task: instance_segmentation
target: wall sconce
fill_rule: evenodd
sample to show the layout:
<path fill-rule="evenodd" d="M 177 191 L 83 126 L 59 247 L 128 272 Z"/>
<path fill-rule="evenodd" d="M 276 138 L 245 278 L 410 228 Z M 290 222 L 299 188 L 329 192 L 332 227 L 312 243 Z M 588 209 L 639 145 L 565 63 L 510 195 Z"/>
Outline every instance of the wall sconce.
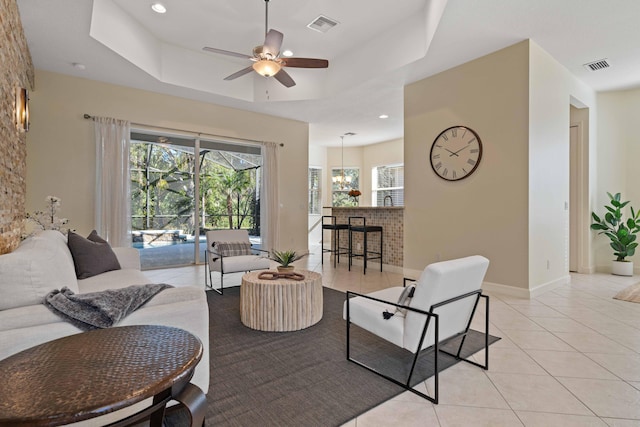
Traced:
<path fill-rule="evenodd" d="M 27 89 L 23 88 L 16 88 L 16 108 L 15 112 L 16 118 L 16 124 L 19 130 L 25 132 L 29 130 L 29 108 L 28 101 L 29 101 Z"/>

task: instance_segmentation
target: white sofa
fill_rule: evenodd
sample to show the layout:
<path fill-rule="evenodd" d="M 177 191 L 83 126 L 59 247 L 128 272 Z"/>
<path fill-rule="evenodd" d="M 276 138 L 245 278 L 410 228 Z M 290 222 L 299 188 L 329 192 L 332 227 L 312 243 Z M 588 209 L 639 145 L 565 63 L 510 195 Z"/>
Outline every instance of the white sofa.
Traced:
<path fill-rule="evenodd" d="M 138 250 L 131 248 L 113 248 L 122 269 L 107 272 L 82 280 L 77 280 L 72 256 L 67 246 L 67 237 L 56 231 L 45 231 L 27 239 L 12 253 L 0 256 L 0 360 L 25 349 L 58 338 L 82 332 L 81 330 L 57 316 L 41 303 L 45 295 L 52 290 L 66 286 L 77 294 L 151 283 L 141 271 Z M 142 324 L 165 325 L 184 329 L 197 336 L 202 342 L 204 349 L 203 358 L 196 368 L 192 382 L 207 393 L 209 385 L 209 324 L 207 300 L 203 289 L 194 287 L 178 287 L 163 290 L 142 307 L 125 318 L 117 326 Z"/>

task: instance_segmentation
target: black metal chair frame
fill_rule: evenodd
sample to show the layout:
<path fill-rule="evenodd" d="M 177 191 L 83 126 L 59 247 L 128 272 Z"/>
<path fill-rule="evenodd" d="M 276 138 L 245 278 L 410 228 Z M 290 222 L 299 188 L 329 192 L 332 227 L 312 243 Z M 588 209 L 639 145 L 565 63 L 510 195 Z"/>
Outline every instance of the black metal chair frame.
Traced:
<path fill-rule="evenodd" d="M 324 256 L 325 253 L 334 253 L 334 269 L 340 261 L 340 254 L 349 254 L 348 248 L 342 248 L 339 246 L 340 238 L 339 240 L 340 230 L 348 230 L 349 228 L 348 224 L 337 224 L 336 216 L 330 215 L 322 215 L 322 227 L 321 246 L 322 250 L 321 255 L 322 256 L 321 263 L 323 266 Z M 330 230 L 334 232 L 332 236 L 332 249 L 324 249 L 324 230 Z M 328 224 L 324 222 L 324 218 L 331 218 L 332 222 Z"/>
<path fill-rule="evenodd" d="M 442 352 L 455 358 L 487 370 L 489 366 L 489 296 L 482 294 L 481 289 L 431 305 L 429 312 L 407 306 L 401 305 L 362 294 L 347 291 L 347 323 L 346 327 L 347 345 L 346 352 L 347 360 L 356 364 L 434 403 L 438 404 L 439 387 L 438 354 Z M 357 296 L 391 305 L 425 315 L 427 320 L 421 334 L 418 349 L 422 347 L 431 319 L 435 322 L 435 334 L 433 346 L 415 352 L 411 368 L 405 384 L 351 357 L 350 352 L 350 306 L 349 301 L 351 296 Z M 433 312 L 435 308 L 475 295 L 476 299 L 472 312 L 465 330 L 444 340 L 439 343 L 439 315 Z M 471 360 L 460 357 L 461 352 L 480 298 L 485 298 L 485 360 L 483 365 Z M 411 379 L 420 354 L 429 352 L 434 351 L 434 395 L 430 396 L 411 387 Z M 439 348 L 443 344 L 461 336 L 462 340 L 455 355 Z"/>
<path fill-rule="evenodd" d="M 380 259 L 380 272 L 383 271 L 382 259 L 383 253 L 383 230 L 382 226 L 366 226 L 366 217 L 357 216 L 353 216 L 348 218 L 349 236 L 349 271 L 351 270 L 352 262 L 352 258 L 359 257 L 363 257 L 363 274 L 366 275 L 367 261 L 374 259 Z M 368 242 L 367 235 L 372 232 L 376 232 L 380 233 L 380 252 L 372 251 L 368 250 Z M 359 254 L 353 252 L 352 241 L 352 232 L 363 232 L 363 252 Z M 362 219 L 363 223 L 362 225 L 356 225 L 351 223 L 352 219 Z M 372 257 L 367 256 L 370 253 L 377 255 Z M 376 227 L 373 231 L 368 229 L 372 227 Z"/>
<path fill-rule="evenodd" d="M 207 248 L 205 251 L 205 287 L 218 293 L 218 294 L 223 295 L 223 291 L 224 287 L 223 285 L 224 271 L 224 256 L 221 254 Z M 221 285 L 219 290 L 213 287 L 212 272 L 209 266 L 209 257 L 211 254 L 216 255 L 220 260 L 221 269 L 220 273 L 221 279 Z M 252 247 L 251 249 L 252 251 L 261 252 L 269 254 L 269 251 Z M 207 276 L 209 277 L 209 281 L 207 283 Z M 244 273 L 251 271 L 252 270 L 248 270 Z M 231 273 L 225 273 L 228 274 L 233 274 Z M 254 255 L 258 255 L 257 253 Z M 241 271 L 237 272 L 240 273 Z"/>

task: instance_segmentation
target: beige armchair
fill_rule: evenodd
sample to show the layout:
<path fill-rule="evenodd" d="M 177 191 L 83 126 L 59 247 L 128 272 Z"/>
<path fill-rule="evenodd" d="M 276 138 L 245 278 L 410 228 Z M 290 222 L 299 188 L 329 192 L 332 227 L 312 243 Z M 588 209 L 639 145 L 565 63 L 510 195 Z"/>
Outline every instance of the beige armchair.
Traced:
<path fill-rule="evenodd" d="M 205 286 L 223 295 L 224 275 L 229 273 L 246 272 L 255 270 L 266 269 L 270 268 L 270 261 L 268 257 L 268 251 L 252 248 L 247 230 L 239 229 L 231 229 L 227 230 L 211 230 L 206 233 L 207 247 L 205 254 L 206 258 L 205 267 Z M 212 272 L 220 272 L 220 288 L 216 289 L 213 285 Z"/>

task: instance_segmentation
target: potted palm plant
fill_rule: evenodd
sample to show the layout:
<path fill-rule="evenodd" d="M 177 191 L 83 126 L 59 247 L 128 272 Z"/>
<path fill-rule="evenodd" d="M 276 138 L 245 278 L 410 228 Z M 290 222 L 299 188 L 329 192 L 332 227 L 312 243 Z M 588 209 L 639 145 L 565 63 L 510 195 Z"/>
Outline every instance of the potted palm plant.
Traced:
<path fill-rule="evenodd" d="M 616 257 L 612 264 L 612 273 L 616 275 L 633 276 L 633 262 L 624 258 L 629 256 L 633 256 L 638 245 L 636 241 L 636 235 L 640 229 L 640 211 L 636 212 L 633 207 L 629 206 L 631 215 L 625 221 L 622 210 L 631 202 L 627 201 L 621 201 L 621 194 L 617 193 L 614 195 L 607 193 L 610 199 L 610 205 L 605 205 L 606 213 L 601 219 L 595 212 L 592 212 L 592 220 L 591 229 L 607 236 L 611 240 L 610 245 L 613 250 Z"/>
<path fill-rule="evenodd" d="M 304 255 L 297 254 L 294 250 L 288 250 L 282 251 L 272 250 L 271 253 L 270 258 L 280 264 L 277 268 L 279 272 L 290 272 L 294 270 L 294 266 L 290 264 L 304 257 Z"/>

